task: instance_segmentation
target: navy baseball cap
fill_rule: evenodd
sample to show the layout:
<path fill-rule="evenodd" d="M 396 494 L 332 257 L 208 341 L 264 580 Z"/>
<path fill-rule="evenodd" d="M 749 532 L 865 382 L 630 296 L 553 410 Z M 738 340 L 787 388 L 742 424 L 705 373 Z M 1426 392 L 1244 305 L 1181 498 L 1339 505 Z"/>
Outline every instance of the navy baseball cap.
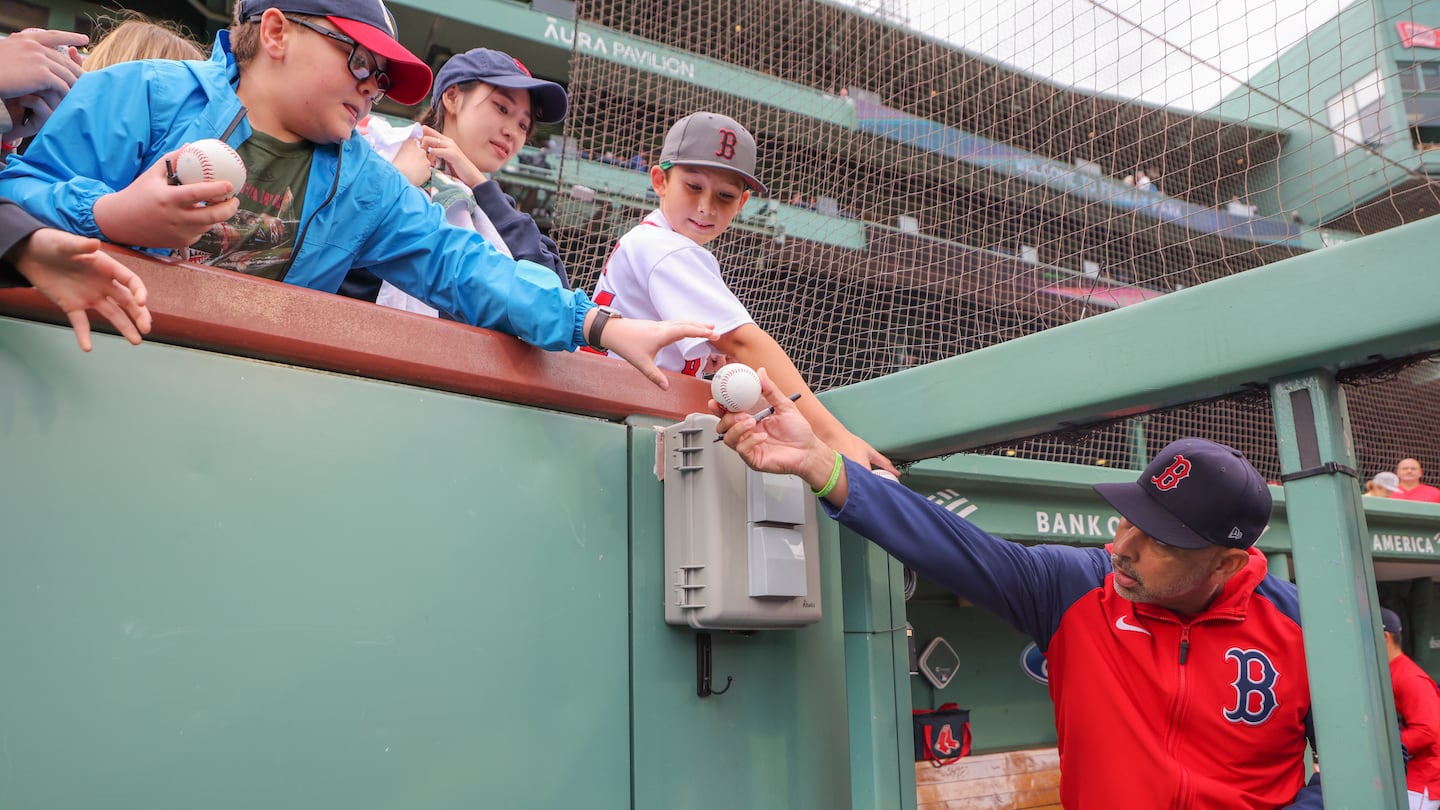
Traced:
<path fill-rule="evenodd" d="M 431 96 L 431 107 L 438 105 L 445 90 L 458 83 L 476 81 L 511 89 L 522 89 L 530 92 L 534 121 L 551 124 L 562 122 L 568 111 L 568 96 L 564 88 L 554 82 L 533 77 L 529 70 L 517 59 L 503 52 L 485 48 L 477 48 L 451 57 L 442 67 L 436 79 Z"/>
<path fill-rule="evenodd" d="M 1150 463 L 1135 482 L 1093 484 L 1093 488 L 1125 518 L 1155 540 L 1168 546 L 1198 550 L 1212 545 L 1245 550 L 1255 543 L 1268 525 L 1272 508 L 1272 500 L 1267 483 L 1237 449 L 1203 439 L 1185 438 L 1167 445 Z"/>
<path fill-rule="evenodd" d="M 1382 623 L 1382 629 L 1386 632 L 1398 634 L 1402 633 L 1402 626 L 1400 616 L 1394 611 L 1387 608 L 1381 608 L 1380 612 Z"/>
<path fill-rule="evenodd" d="M 241 0 L 240 20 L 247 21 L 272 8 L 285 12 L 324 17 L 340 31 L 377 56 L 386 60 L 384 71 L 392 83 L 386 95 L 400 104 L 413 105 L 424 99 L 430 88 L 432 73 L 427 64 L 406 49 L 398 40 L 398 30 L 393 16 L 380 0 Z"/>

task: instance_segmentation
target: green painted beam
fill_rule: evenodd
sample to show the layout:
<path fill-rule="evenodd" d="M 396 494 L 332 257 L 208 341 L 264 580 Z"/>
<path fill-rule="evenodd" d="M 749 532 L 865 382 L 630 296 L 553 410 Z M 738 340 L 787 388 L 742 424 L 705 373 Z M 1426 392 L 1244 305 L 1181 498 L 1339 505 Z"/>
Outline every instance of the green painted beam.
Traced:
<path fill-rule="evenodd" d="M 1406 792 L 1397 722 L 1383 640 L 1378 632 L 1377 594 L 1361 496 L 1354 478 L 1337 472 L 1323 472 L 1326 463 L 1355 468 L 1342 390 L 1331 374 L 1321 371 L 1296 375 L 1274 384 L 1272 398 L 1282 471 L 1290 478 L 1285 485 L 1294 537 L 1293 563 L 1297 579 L 1318 751 L 1322 752 L 1325 806 L 1333 810 L 1404 807 Z"/>
<path fill-rule="evenodd" d="M 1440 313 L 1433 294 L 1417 294 L 1435 289 L 1432 246 L 1440 239 L 1440 220 L 1432 218 L 953 358 L 826 392 L 821 398 L 851 429 L 894 458 L 917 459 L 1234 392 L 1312 368 L 1341 368 L 1361 364 L 1375 355 L 1393 357 L 1440 348 Z"/>

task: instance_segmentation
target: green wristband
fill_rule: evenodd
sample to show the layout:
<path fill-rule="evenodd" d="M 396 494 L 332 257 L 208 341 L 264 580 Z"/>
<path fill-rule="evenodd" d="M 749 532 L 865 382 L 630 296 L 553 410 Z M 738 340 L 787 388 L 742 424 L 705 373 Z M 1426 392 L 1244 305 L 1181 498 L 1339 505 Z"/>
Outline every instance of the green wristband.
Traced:
<path fill-rule="evenodd" d="M 835 453 L 835 460 L 832 472 L 826 485 L 820 490 L 812 490 L 812 493 L 817 497 L 823 498 L 832 492 L 838 483 L 843 467 L 843 457 L 837 450 Z"/>

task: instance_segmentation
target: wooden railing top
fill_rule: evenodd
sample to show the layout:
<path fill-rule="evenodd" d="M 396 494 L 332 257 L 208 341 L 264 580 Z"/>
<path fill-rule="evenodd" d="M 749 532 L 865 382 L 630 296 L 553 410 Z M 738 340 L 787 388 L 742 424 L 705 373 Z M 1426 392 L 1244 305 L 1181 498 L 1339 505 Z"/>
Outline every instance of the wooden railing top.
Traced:
<path fill-rule="evenodd" d="M 107 245 L 105 249 L 144 278 L 154 325 L 146 340 L 547 408 L 617 420 L 638 414 L 678 420 L 705 409 L 710 386 L 696 379 L 670 374 L 670 391 L 661 391 L 625 362 L 582 352 L 548 352 L 528 345 L 513 336 L 405 312 L 264 279 L 153 256 Z M 0 290 L 0 315 L 64 324 L 64 315 L 33 289 Z M 114 333 L 108 323 L 92 314 L 93 328 Z"/>

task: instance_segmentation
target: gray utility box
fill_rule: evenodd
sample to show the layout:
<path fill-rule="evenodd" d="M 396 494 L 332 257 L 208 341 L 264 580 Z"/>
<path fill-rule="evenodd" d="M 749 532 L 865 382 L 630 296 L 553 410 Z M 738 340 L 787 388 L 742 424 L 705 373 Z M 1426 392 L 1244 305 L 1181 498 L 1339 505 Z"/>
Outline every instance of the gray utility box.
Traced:
<path fill-rule="evenodd" d="M 705 629 L 754 630 L 799 627 L 821 619 L 820 573 L 815 499 L 797 476 L 759 473 L 749 469 L 733 449 L 714 441 L 718 419 L 709 414 L 694 414 L 664 430 L 664 473 L 666 604 L 666 623 Z"/>

